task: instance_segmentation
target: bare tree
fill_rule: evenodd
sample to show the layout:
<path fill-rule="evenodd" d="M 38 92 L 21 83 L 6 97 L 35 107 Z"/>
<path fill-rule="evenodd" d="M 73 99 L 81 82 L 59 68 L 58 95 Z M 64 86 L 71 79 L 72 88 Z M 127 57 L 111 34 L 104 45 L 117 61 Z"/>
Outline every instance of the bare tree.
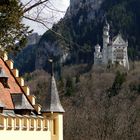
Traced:
<path fill-rule="evenodd" d="M 60 10 L 55 7 L 51 0 L 26 0 L 26 2 L 21 2 L 24 14 L 24 16 L 23 16 L 25 19 L 33 21 L 38 23 L 41 24 L 48 29 L 49 29 L 49 25 L 52 25 L 56 19 L 59 12 L 59 14 L 63 14 L 66 12 Z M 46 16 L 47 13 L 52 16 Z"/>

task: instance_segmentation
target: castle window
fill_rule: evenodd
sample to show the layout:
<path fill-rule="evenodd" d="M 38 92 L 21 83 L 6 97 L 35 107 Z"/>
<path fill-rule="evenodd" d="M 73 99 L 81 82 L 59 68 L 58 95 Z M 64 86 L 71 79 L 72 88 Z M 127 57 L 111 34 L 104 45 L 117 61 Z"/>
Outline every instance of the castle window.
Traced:
<path fill-rule="evenodd" d="M 9 88 L 8 83 L 8 79 L 6 78 L 0 78 L 0 81 L 4 87 L 5 88 Z"/>
<path fill-rule="evenodd" d="M 30 130 L 34 130 L 34 126 L 35 120 L 36 119 L 32 118 L 30 120 Z"/>
<path fill-rule="evenodd" d="M 7 121 L 7 129 L 12 129 L 12 119 L 14 119 L 10 116 L 8 116 Z"/>
<path fill-rule="evenodd" d="M 4 119 L 3 115 L 0 114 L 0 129 L 3 129 L 4 127 Z"/>
<path fill-rule="evenodd" d="M 42 121 L 41 118 L 38 118 L 37 121 L 37 130 L 40 130 L 41 129 L 41 125 Z"/>
<path fill-rule="evenodd" d="M 9 88 L 8 81 L 8 77 L 5 73 L 5 72 L 0 65 L 0 81 L 4 87 L 5 88 Z"/>
<path fill-rule="evenodd" d="M 53 135 L 56 135 L 56 119 L 53 119 Z"/>
<path fill-rule="evenodd" d="M 124 58 L 123 51 L 123 49 L 117 49 L 116 52 L 116 59 L 118 60 L 119 58 L 119 60 Z"/>
<path fill-rule="evenodd" d="M 0 101 L 0 113 L 4 112 L 3 111 L 4 106 Z"/>
<path fill-rule="evenodd" d="M 26 130 L 27 128 L 28 120 L 27 116 L 24 116 L 24 118 L 22 118 L 22 130 Z"/>
<path fill-rule="evenodd" d="M 20 118 L 17 117 L 15 120 L 15 128 L 16 130 L 19 129 L 20 125 Z"/>
<path fill-rule="evenodd" d="M 15 108 L 15 112 L 16 114 L 25 115 L 26 116 L 31 114 L 31 110 L 33 110 L 33 108 L 27 99 L 27 97 L 22 93 L 15 93 L 11 94 L 11 95 Z"/>
<path fill-rule="evenodd" d="M 48 130 L 48 120 L 45 118 L 44 117 L 43 124 L 43 129 L 44 131 Z"/>

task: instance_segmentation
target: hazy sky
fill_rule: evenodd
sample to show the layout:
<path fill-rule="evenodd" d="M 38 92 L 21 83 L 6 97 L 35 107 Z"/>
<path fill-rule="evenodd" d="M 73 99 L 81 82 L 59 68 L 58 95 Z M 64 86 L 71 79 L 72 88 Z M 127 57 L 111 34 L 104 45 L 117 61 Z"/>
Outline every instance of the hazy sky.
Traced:
<path fill-rule="evenodd" d="M 59 11 L 64 11 L 64 12 L 58 12 L 48 9 L 44 10 L 42 14 L 43 19 L 44 18 L 47 18 L 47 21 L 50 22 L 46 24 L 49 28 L 51 27 L 53 23 L 55 23 L 63 17 L 69 5 L 69 0 L 49 0 L 50 2 L 49 4 L 48 2 L 48 7 L 51 7 L 51 9 L 57 9 L 58 11 L 61 10 Z M 23 21 L 26 25 L 30 26 L 30 29 L 34 29 L 34 32 L 38 32 L 39 34 L 43 34 L 47 29 L 43 26 L 40 24 L 33 22 L 24 19 Z M 25 3 L 29 1 L 30 0 L 22 0 L 23 3 Z M 35 14 L 35 11 L 32 13 L 30 14 Z"/>

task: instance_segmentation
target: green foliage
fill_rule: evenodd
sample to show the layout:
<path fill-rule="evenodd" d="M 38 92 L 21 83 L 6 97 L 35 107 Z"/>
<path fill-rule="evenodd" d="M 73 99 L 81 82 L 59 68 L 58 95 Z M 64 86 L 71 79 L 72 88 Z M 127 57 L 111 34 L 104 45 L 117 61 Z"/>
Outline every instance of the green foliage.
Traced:
<path fill-rule="evenodd" d="M 109 98 L 110 97 L 118 95 L 120 90 L 121 90 L 121 87 L 122 85 L 125 81 L 126 77 L 126 73 L 121 73 L 119 70 L 116 74 L 116 75 L 115 79 L 111 88 L 109 88 L 108 93 Z"/>
<path fill-rule="evenodd" d="M 22 23 L 23 13 L 22 5 L 19 4 L 19 1 L 15 0 L 10 0 L 8 4 L 2 5 L 0 7 L 0 44 L 4 50 L 9 51 L 17 51 L 21 49 L 21 45 L 22 46 L 25 44 L 26 40 L 26 35 L 31 32 L 29 30 L 28 32 L 28 27 L 27 27 Z M 15 44 L 18 42 L 18 45 Z"/>
<path fill-rule="evenodd" d="M 79 83 L 80 81 L 80 74 L 77 74 L 76 76 L 75 83 Z"/>
<path fill-rule="evenodd" d="M 113 66 L 111 60 L 109 60 L 107 65 L 107 69 L 110 70 L 112 67 Z"/>
<path fill-rule="evenodd" d="M 69 96 L 73 95 L 74 91 L 74 82 L 72 78 L 71 77 L 67 77 L 66 82 L 66 88 L 65 86 L 66 90 L 65 95 L 68 96 Z"/>
<path fill-rule="evenodd" d="M 30 73 L 25 73 L 24 76 L 24 80 L 28 82 L 29 81 L 33 78 L 32 77 Z"/>
<path fill-rule="evenodd" d="M 108 14 L 109 20 L 114 23 L 118 23 L 113 25 L 115 30 L 118 30 L 116 29 L 120 30 L 127 35 L 129 29 L 131 24 L 132 24 L 132 17 L 130 12 L 128 12 L 124 5 L 120 4 L 119 4 L 115 6 L 108 12 Z"/>
<path fill-rule="evenodd" d="M 131 83 L 129 86 L 131 92 L 136 92 L 134 93 L 140 94 L 140 84 L 135 83 Z"/>
<path fill-rule="evenodd" d="M 139 140 L 140 136 L 140 126 L 139 128 L 140 120 L 140 109 L 139 105 L 140 101 L 140 96 L 139 92 L 135 94 L 140 84 L 140 62 L 135 62 L 135 69 L 131 69 L 131 64 L 130 66 L 130 70 L 127 75 L 121 71 L 116 73 L 116 69 L 111 69 L 109 72 L 102 68 L 101 69 L 97 68 L 90 71 L 84 74 L 80 73 L 80 82 L 76 85 L 74 85 L 76 88 L 73 96 L 73 92 L 71 92 L 71 89 L 68 89 L 68 93 L 72 93 L 72 96 L 64 96 L 66 91 L 65 91 L 63 86 L 66 81 L 72 81 L 66 84 L 70 86 L 81 69 L 83 69 L 81 66 L 77 68 L 77 66 L 68 66 L 63 68 L 63 73 L 62 85 L 59 89 L 59 93 L 62 105 L 66 111 L 65 115 L 64 128 L 64 138 L 67 140 L 118 140 Z M 43 103 L 44 96 L 48 90 L 45 88 L 49 86 L 47 83 L 42 82 L 47 80 L 43 79 L 49 77 L 49 76 L 41 71 L 34 74 L 33 79 L 30 83 L 32 93 L 37 96 L 37 101 L 39 98 L 39 103 Z M 110 87 L 114 87 L 116 90 L 119 84 L 119 90 L 117 95 L 113 95 L 114 92 L 112 88 L 112 94 L 109 99 L 104 92 Z M 130 90 L 130 85 L 136 85 L 136 89 L 134 86 L 134 90 Z"/>
<path fill-rule="evenodd" d="M 94 52 L 94 47 L 98 42 L 102 47 L 102 39 L 103 27 L 105 19 L 106 17 L 111 26 L 111 28 L 110 35 L 111 33 L 111 38 L 118 34 L 119 30 L 121 32 L 124 38 L 129 40 L 128 41 L 129 45 L 128 50 L 129 59 L 133 60 L 132 61 L 140 59 L 140 38 L 139 40 L 140 34 L 140 0 L 105 0 L 102 5 L 100 9 L 98 11 L 94 11 L 95 10 L 90 7 L 88 7 L 88 4 L 83 4 L 80 8 L 77 4 L 77 6 L 78 10 L 76 14 L 70 16 L 63 19 L 58 23 L 54 25 L 52 29 L 57 33 L 58 34 L 56 34 L 50 30 L 45 33 L 40 40 L 38 47 L 43 46 L 42 44 L 46 44 L 44 42 L 50 43 L 50 45 L 54 44 L 59 47 L 63 49 L 69 50 L 71 54 L 71 59 L 68 60 L 67 64 L 71 64 L 84 63 L 92 64 L 93 62 L 94 55 L 93 50 Z M 92 19 L 88 19 L 88 14 L 93 10 L 93 14 L 95 13 L 95 18 L 91 20 Z M 27 62 L 31 62 L 32 65 L 29 64 L 24 66 L 24 68 L 28 67 L 32 70 L 35 66 L 31 66 L 36 63 L 34 62 L 29 61 Z M 59 61 L 61 56 L 54 58 L 59 64 Z M 36 49 L 33 51 L 36 55 L 39 51 L 40 50 Z M 46 64 L 44 69 L 48 69 L 47 64 Z M 110 69 L 112 65 L 108 65 L 108 69 Z M 50 52 L 46 52 L 49 53 L 45 56 L 49 55 L 51 56 Z M 83 3 L 86 3 L 88 1 L 83 1 Z M 33 53 L 30 54 L 33 55 Z"/>
<path fill-rule="evenodd" d="M 139 38 L 140 34 L 140 26 L 139 28 L 140 20 L 140 1 L 138 0 L 109 0 L 105 1 L 102 7 L 106 12 L 106 16 L 107 18 L 110 22 L 112 31 L 111 32 L 111 37 L 117 34 L 119 30 L 123 35 L 124 37 L 128 39 L 129 43 L 129 58 L 133 60 L 139 59 L 140 57 L 140 48 L 137 46 L 140 46 L 140 42 Z"/>

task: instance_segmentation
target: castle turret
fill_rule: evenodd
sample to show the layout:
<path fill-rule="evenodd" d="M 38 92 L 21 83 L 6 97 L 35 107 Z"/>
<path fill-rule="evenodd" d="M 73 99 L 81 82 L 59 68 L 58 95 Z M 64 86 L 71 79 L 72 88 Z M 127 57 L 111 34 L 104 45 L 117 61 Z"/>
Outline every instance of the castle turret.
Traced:
<path fill-rule="evenodd" d="M 103 48 L 101 52 L 101 48 L 98 44 L 95 46 L 94 59 L 94 64 L 97 65 L 103 64 L 103 65 L 107 66 L 107 64 L 111 64 L 109 63 L 115 64 L 116 62 L 121 65 L 128 69 L 129 70 L 128 52 L 127 50 L 128 46 L 128 41 L 124 40 L 121 34 L 120 33 L 112 39 L 110 41 L 110 36 L 109 34 L 110 30 L 110 26 L 108 22 L 106 21 L 104 26 L 103 29 Z"/>
<path fill-rule="evenodd" d="M 100 53 L 101 51 L 101 47 L 98 43 L 95 47 L 95 51 L 96 53 Z"/>
<path fill-rule="evenodd" d="M 110 26 L 108 22 L 106 20 L 105 25 L 103 29 L 103 63 L 106 64 L 108 63 L 108 46 L 110 38 L 109 32 L 110 30 Z"/>
<path fill-rule="evenodd" d="M 110 26 L 108 22 L 106 20 L 103 30 L 103 44 L 105 45 L 109 43 L 109 36 L 110 38 L 109 34 Z"/>
<path fill-rule="evenodd" d="M 52 69 L 53 65 L 52 67 L 51 65 L 52 72 L 51 72 L 49 89 L 46 95 L 45 96 L 45 100 L 41 111 L 44 117 L 51 117 L 52 119 L 50 123 L 49 130 L 50 130 L 52 139 L 59 140 L 63 140 L 63 113 L 65 112 L 61 104 L 59 97 L 57 88 L 56 83 L 53 72 L 53 67 Z M 51 61 L 50 60 L 51 64 L 52 65 L 52 59 Z"/>
<path fill-rule="evenodd" d="M 94 64 L 97 65 L 102 64 L 102 58 L 101 47 L 98 43 L 95 47 L 94 58 Z"/>

